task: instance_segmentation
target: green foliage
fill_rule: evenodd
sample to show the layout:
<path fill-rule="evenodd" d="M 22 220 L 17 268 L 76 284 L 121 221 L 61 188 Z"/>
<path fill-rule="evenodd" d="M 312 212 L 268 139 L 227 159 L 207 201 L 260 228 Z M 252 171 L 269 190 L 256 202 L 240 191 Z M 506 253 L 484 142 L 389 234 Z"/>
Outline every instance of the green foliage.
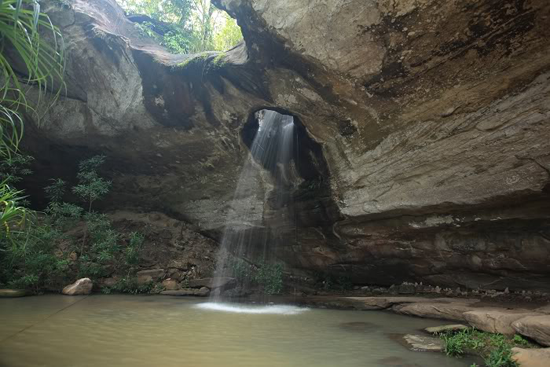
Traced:
<path fill-rule="evenodd" d="M 79 183 L 78 185 L 72 188 L 72 191 L 84 201 L 88 203 L 88 211 L 91 212 L 93 202 L 105 196 L 109 191 L 111 184 L 112 183 L 99 176 L 97 170 L 105 161 L 105 156 L 99 155 L 101 156 L 95 156 L 80 163 L 77 176 Z"/>
<path fill-rule="evenodd" d="M 5 240 L 10 238 L 13 227 L 17 228 L 23 226 L 31 213 L 23 205 L 25 198 L 22 191 L 15 189 L 7 184 L 5 180 L 4 182 L 0 182 L 0 240 Z"/>
<path fill-rule="evenodd" d="M 30 289 L 37 291 L 56 283 L 57 280 L 62 278 L 68 268 L 69 262 L 64 254 L 58 251 L 56 245 L 63 237 L 62 233 L 50 226 L 46 225 L 33 225 L 24 232 L 18 232 L 13 240 L 8 242 L 4 242 L 4 251 L 3 255 L 0 259 L 3 271 L 0 275 L 0 278 L 11 287 Z"/>
<path fill-rule="evenodd" d="M 511 349 L 516 346 L 527 347 L 531 347 L 530 343 L 519 335 L 515 335 L 512 339 L 500 334 L 494 334 L 483 332 L 471 328 L 454 333 L 452 332 L 442 333 L 440 336 L 444 343 L 444 349 L 446 354 L 450 356 L 459 357 L 468 352 L 474 352 L 482 356 L 487 367 L 517 367 L 517 363 L 512 360 L 512 353 Z"/>
<path fill-rule="evenodd" d="M 62 201 L 66 191 L 66 183 L 64 180 L 60 179 L 51 179 L 52 184 L 48 186 L 44 189 L 47 197 L 53 202 L 60 202 Z"/>
<path fill-rule="evenodd" d="M 281 264 L 275 264 L 261 263 L 256 266 L 252 265 L 241 259 L 235 258 L 231 258 L 229 262 L 229 268 L 233 277 L 242 283 L 250 282 L 259 286 L 260 286 L 262 292 L 269 295 L 280 294 L 283 289 L 283 268 Z"/>
<path fill-rule="evenodd" d="M 113 286 L 109 287 L 104 287 L 102 290 L 103 293 L 108 294 L 115 292 L 119 293 L 136 294 L 147 294 L 152 292 L 156 288 L 155 283 L 151 282 L 144 284 L 139 284 L 136 278 L 128 276 L 120 279 Z"/>
<path fill-rule="evenodd" d="M 9 185 L 13 185 L 19 182 L 26 176 L 32 174 L 32 171 L 28 168 L 34 159 L 33 157 L 26 155 L 18 154 L 8 157 L 3 157 L 0 161 L 0 179 Z"/>
<path fill-rule="evenodd" d="M 44 189 L 51 200 L 43 216 L 39 216 L 41 220 L 25 223 L 27 209 L 18 204 L 21 199 L 21 192 L 13 189 L 5 184 L 0 185 L 2 212 L 2 230 L 0 238 L 0 283 L 14 287 L 31 289 L 37 291 L 72 279 L 76 276 L 94 278 L 107 277 L 117 271 L 123 271 L 130 276 L 138 265 L 144 237 L 137 233 L 132 233 L 126 241 L 114 228 L 106 215 L 91 211 L 91 204 L 108 193 L 111 183 L 99 176 L 98 169 L 105 160 L 104 156 L 97 156 L 79 163 L 78 184 L 71 190 L 87 201 L 88 211 L 75 204 L 62 201 L 66 190 L 66 183 L 61 179 L 52 180 L 50 185 Z M 130 280 L 126 280 L 127 285 L 119 287 L 131 290 L 131 293 L 144 292 L 146 287 L 134 287 Z"/>
<path fill-rule="evenodd" d="M 23 120 L 19 111 L 33 112 L 38 121 L 40 116 L 33 107 L 41 106 L 45 92 L 49 94 L 51 104 L 59 97 L 63 86 L 64 60 L 61 33 L 51 22 L 48 16 L 40 11 L 40 3 L 35 0 L 2 0 L 0 4 L 0 35 L 2 52 L 0 52 L 0 157 L 10 157 L 16 152 L 23 133 Z M 34 106 L 27 100 L 24 85 L 34 85 L 38 93 L 38 99 Z M 22 65 L 23 73 L 16 72 L 12 64 L 15 59 Z M 5 52 L 4 48 L 10 46 L 11 53 Z"/>
<path fill-rule="evenodd" d="M 140 259 L 139 255 L 141 250 L 143 246 L 144 239 L 143 235 L 136 232 L 131 232 L 128 246 L 125 250 L 125 254 L 126 262 L 129 266 L 134 266 L 138 264 Z"/>
<path fill-rule="evenodd" d="M 340 291 L 349 290 L 353 288 L 353 284 L 349 275 L 345 274 L 339 274 L 337 275 L 329 273 L 317 273 L 315 276 L 316 282 L 322 289 L 327 290 L 336 290 Z"/>
<path fill-rule="evenodd" d="M 235 20 L 226 13 L 215 8 L 210 0 L 119 0 L 120 5 L 130 14 L 136 14 L 147 15 L 152 21 L 143 21 L 135 25 L 143 37 L 151 37 L 164 46 L 172 53 L 198 53 L 206 51 L 224 51 L 233 47 L 243 40 L 242 33 Z"/>
<path fill-rule="evenodd" d="M 255 280 L 262 288 L 264 293 L 270 295 L 278 294 L 282 292 L 283 286 L 283 268 L 281 264 L 271 264 L 261 263 L 255 275 Z"/>

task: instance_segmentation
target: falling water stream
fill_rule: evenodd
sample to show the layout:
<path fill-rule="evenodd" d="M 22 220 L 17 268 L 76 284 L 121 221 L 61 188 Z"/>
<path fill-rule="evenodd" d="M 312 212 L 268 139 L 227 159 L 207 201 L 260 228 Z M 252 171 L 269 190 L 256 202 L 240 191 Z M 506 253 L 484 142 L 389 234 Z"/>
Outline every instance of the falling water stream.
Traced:
<path fill-rule="evenodd" d="M 231 262 L 236 260 L 247 263 L 266 263 L 272 260 L 270 256 L 274 241 L 268 237 L 268 230 L 262 226 L 265 199 L 264 195 L 266 182 L 272 181 L 273 191 L 271 197 L 271 205 L 276 208 L 281 208 L 286 204 L 288 209 L 290 181 L 293 174 L 291 164 L 294 140 L 294 120 L 292 116 L 284 115 L 268 110 L 261 110 L 257 115 L 259 127 L 250 149 L 249 154 L 241 172 L 227 218 L 216 267 L 216 282 L 213 287 L 217 289 L 225 278 L 232 276 Z M 279 220 L 278 226 L 292 225 L 292 216 L 290 210 L 286 210 L 283 220 Z M 217 302 L 231 298 L 214 291 L 211 300 Z M 249 285 L 245 279 L 240 286 L 245 288 Z M 263 179 L 266 175 L 271 175 L 271 179 Z"/>

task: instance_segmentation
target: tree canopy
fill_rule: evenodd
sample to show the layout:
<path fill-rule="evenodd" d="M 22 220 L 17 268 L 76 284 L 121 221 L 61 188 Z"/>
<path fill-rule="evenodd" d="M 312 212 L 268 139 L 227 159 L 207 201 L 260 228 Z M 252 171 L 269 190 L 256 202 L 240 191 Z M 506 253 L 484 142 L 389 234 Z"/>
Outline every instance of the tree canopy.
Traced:
<path fill-rule="evenodd" d="M 136 24 L 143 36 L 153 37 L 160 43 L 174 53 L 196 53 L 206 51 L 225 51 L 237 45 L 242 39 L 242 33 L 235 20 L 226 13 L 218 9 L 208 0 L 118 0 L 121 5 L 128 15 L 145 15 L 151 19 L 142 19 Z"/>

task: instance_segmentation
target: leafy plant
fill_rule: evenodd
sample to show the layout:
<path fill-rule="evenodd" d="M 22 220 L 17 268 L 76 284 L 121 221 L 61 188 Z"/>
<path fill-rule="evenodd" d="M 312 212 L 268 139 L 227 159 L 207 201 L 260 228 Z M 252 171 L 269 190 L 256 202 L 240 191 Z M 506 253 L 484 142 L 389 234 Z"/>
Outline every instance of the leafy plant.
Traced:
<path fill-rule="evenodd" d="M 111 184 L 112 183 L 99 176 L 97 170 L 105 161 L 106 156 L 99 155 L 83 161 L 79 165 L 79 171 L 77 175 L 79 183 L 78 185 L 72 188 L 72 191 L 84 201 L 87 202 L 88 212 L 92 212 L 92 203 L 106 195 L 109 191 Z"/>
<path fill-rule="evenodd" d="M 279 294 L 283 288 L 283 268 L 281 264 L 275 264 L 261 263 L 255 266 L 241 259 L 235 257 L 231 257 L 228 263 L 229 268 L 232 276 L 236 278 L 239 282 L 244 284 L 251 283 L 260 286 L 262 292 L 269 295 Z"/>
<path fill-rule="evenodd" d="M 139 255 L 141 250 L 143 246 L 144 239 L 143 235 L 136 232 L 131 232 L 128 246 L 125 250 L 125 255 L 126 263 L 130 266 L 134 266 L 138 264 L 140 259 Z"/>
<path fill-rule="evenodd" d="M 6 247 L 1 260 L 3 272 L 0 277 L 5 282 L 11 287 L 31 289 L 37 291 L 51 285 L 55 284 L 64 277 L 70 262 L 65 254 L 57 249 L 57 244 L 64 236 L 54 228 L 48 225 L 35 225 L 29 227 L 25 232 L 21 231 L 14 235 L 13 241 L 5 242 Z"/>
<path fill-rule="evenodd" d="M 133 294 L 144 294 L 151 293 L 155 288 L 155 283 L 151 282 L 143 284 L 139 284 L 136 278 L 128 276 L 120 279 L 114 285 L 110 287 L 103 287 L 102 292 L 108 294 L 112 292 L 124 293 Z"/>
<path fill-rule="evenodd" d="M 48 16 L 40 11 L 40 3 L 36 0 L 2 0 L 0 4 L 0 35 L 2 52 L 0 56 L 0 157 L 10 157 L 16 152 L 23 133 L 23 120 L 20 114 L 21 110 L 33 113 L 39 122 L 40 115 L 27 99 L 24 85 L 33 85 L 38 92 L 38 100 L 34 107 L 42 105 L 43 96 L 46 92 L 52 97 L 49 102 L 53 103 L 59 96 L 63 87 L 64 58 L 61 33 L 51 22 Z M 15 59 L 20 67 L 15 68 Z M 46 38 L 42 37 L 45 33 L 50 35 Z M 51 39 L 51 43 L 45 39 Z"/>
<path fill-rule="evenodd" d="M 255 275 L 255 280 L 262 288 L 264 293 L 269 295 L 273 295 L 281 293 L 283 286 L 283 268 L 281 264 L 271 264 L 261 263 Z"/>
<path fill-rule="evenodd" d="M 475 352 L 484 358 L 484 362 L 487 367 L 517 367 L 517 363 L 512 358 L 512 353 L 511 349 L 516 346 L 529 347 L 532 345 L 518 334 L 511 338 L 505 336 L 501 334 L 494 334 L 483 332 L 471 328 L 454 333 L 454 332 L 443 333 L 440 335 L 444 343 L 444 349 L 447 355 L 458 357 L 469 351 Z"/>
<path fill-rule="evenodd" d="M 23 225 L 30 214 L 29 210 L 24 207 L 22 203 L 25 199 L 22 191 L 13 188 L 4 181 L 0 183 L 0 238 L 5 238 L 9 237 L 13 226 L 19 227 Z"/>

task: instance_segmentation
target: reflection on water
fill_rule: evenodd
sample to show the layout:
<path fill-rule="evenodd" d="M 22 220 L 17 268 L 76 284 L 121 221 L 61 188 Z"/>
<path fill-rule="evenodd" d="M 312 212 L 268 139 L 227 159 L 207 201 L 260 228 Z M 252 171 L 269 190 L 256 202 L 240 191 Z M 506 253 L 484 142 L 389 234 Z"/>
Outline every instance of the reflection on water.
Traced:
<path fill-rule="evenodd" d="M 290 306 L 260 306 L 219 305 L 220 309 L 188 299 L 154 296 L 93 296 L 78 298 L 50 295 L 15 299 L 0 299 L 0 367 L 7 367 L 208 367 L 376 367 L 391 366 L 414 367 L 468 367 L 472 361 L 452 359 L 441 354 L 410 352 L 389 338 L 387 334 L 414 332 L 423 327 L 440 325 L 441 322 L 406 317 L 388 313 L 307 309 Z"/>

